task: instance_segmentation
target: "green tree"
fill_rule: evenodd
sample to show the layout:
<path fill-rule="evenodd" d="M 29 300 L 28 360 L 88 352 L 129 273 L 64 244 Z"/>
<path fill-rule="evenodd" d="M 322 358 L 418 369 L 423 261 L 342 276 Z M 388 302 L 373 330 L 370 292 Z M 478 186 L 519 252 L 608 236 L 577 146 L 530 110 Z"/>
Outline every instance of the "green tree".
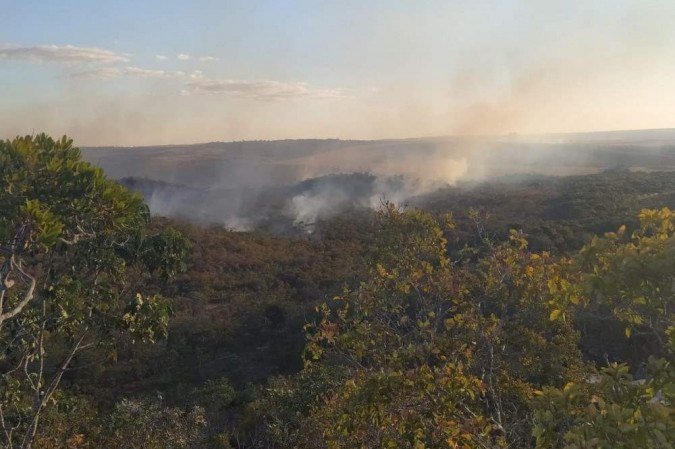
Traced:
<path fill-rule="evenodd" d="M 675 214 L 667 208 L 659 210 L 642 210 L 639 215 L 639 228 L 629 236 L 624 225 L 616 232 L 608 233 L 602 238 L 596 238 L 580 252 L 579 263 L 584 274 L 588 295 L 587 306 L 583 312 L 588 326 L 620 327 L 629 343 L 629 350 L 617 351 L 612 355 L 620 360 L 638 364 L 645 362 L 650 355 L 666 355 L 669 336 L 675 332 Z"/>
<path fill-rule="evenodd" d="M 658 210 L 643 210 L 639 215 L 639 228 L 628 237 L 624 225 L 617 231 L 592 240 L 580 253 L 578 260 L 586 293 L 579 309 L 580 323 L 593 336 L 604 333 L 605 338 L 589 344 L 604 350 L 611 345 L 619 347 L 613 351 L 612 357 L 635 363 L 632 367 L 624 363 L 611 363 L 597 373 L 589 372 L 584 379 L 570 382 L 562 388 L 545 388 L 539 392 L 533 403 L 536 410 L 533 433 L 538 448 L 594 449 L 625 448 L 671 448 L 675 442 L 673 400 L 675 396 L 675 372 L 672 361 L 675 350 L 675 317 L 673 310 L 675 295 L 675 216 L 668 208 Z M 616 336 L 607 337 L 612 329 L 618 327 L 623 331 Z M 622 346 L 607 340 L 625 338 Z"/>
<path fill-rule="evenodd" d="M 533 434 L 536 439 L 536 447 L 543 449 L 613 449 L 630 448 L 659 449 L 672 448 L 675 440 L 675 415 L 672 406 L 675 395 L 675 370 L 670 362 L 664 360 L 650 359 L 646 377 L 636 382 L 625 364 L 613 364 L 601 370 L 599 374 L 586 382 L 571 382 L 561 389 L 547 388 L 537 394 L 534 404 L 536 410 Z"/>
<path fill-rule="evenodd" d="M 56 399 L 55 394 L 72 363 L 83 350 L 90 349 L 104 358 L 108 347 L 125 331 L 140 339 L 153 341 L 166 335 L 169 310 L 167 302 L 158 296 L 141 296 L 125 278 L 129 267 L 146 263 L 140 253 L 151 253 L 154 260 L 161 260 L 160 248 L 133 248 L 131 236 L 141 234 L 149 218 L 148 210 L 140 196 L 107 179 L 101 170 L 81 160 L 80 153 L 66 137 L 56 140 L 43 134 L 0 142 L 0 235 L 2 262 L 0 269 L 0 342 L 2 349 L 0 392 L 0 425 L 5 447 L 30 448 L 39 426 L 41 413 Z M 166 271 L 175 270 L 155 262 L 157 268 Z"/>

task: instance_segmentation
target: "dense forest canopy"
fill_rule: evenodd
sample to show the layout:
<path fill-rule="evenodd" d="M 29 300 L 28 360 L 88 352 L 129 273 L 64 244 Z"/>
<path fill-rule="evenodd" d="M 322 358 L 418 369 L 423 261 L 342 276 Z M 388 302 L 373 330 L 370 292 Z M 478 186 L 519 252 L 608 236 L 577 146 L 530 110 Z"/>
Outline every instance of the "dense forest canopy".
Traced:
<path fill-rule="evenodd" d="M 71 141 L 38 134 L 0 143 L 0 344 L 0 442 L 5 448 L 580 448 L 670 448 L 675 444 L 673 407 L 675 331 L 675 201 L 675 177 L 671 172 L 637 173 L 621 170 L 561 178 L 538 177 L 483 183 L 470 188 L 447 187 L 410 200 L 407 208 L 384 200 L 377 210 L 350 204 L 338 214 L 316 218 L 310 229 L 290 219 L 284 227 L 271 226 L 284 216 L 270 199 L 265 222 L 249 233 L 172 218 L 151 217 L 143 198 L 84 160 Z M 368 183 L 368 173 L 346 179 Z M 297 188 L 313 188 L 326 180 L 318 180 Z M 123 184 L 137 189 L 139 182 L 127 180 Z"/>

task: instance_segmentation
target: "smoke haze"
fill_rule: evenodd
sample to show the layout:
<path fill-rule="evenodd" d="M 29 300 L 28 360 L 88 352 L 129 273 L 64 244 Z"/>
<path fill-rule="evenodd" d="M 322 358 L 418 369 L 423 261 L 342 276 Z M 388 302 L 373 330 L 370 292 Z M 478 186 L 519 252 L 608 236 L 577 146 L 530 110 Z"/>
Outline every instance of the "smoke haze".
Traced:
<path fill-rule="evenodd" d="M 617 168 L 637 170 L 675 170 L 675 130 L 649 130 L 644 131 L 474 138 L 437 138 L 371 141 L 303 140 L 214 143 L 185 146 L 118 148 L 84 148 L 84 155 L 90 161 L 103 167 L 108 174 L 143 194 L 153 213 L 209 223 L 219 223 L 236 230 L 260 228 L 279 230 L 295 227 L 311 231 L 316 222 L 347 210 L 378 208 L 384 200 L 403 204 L 444 187 L 457 185 L 468 186 L 481 182 L 532 174 L 543 175 L 565 175 L 591 173 Z"/>

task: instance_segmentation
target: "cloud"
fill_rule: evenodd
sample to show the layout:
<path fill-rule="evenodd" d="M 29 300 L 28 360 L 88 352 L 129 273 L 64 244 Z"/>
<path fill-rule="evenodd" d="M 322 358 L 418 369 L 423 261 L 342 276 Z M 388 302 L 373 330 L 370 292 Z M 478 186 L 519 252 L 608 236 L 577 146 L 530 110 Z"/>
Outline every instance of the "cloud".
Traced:
<path fill-rule="evenodd" d="M 260 81 L 235 80 L 225 79 L 213 79 L 203 78 L 201 72 L 197 71 L 190 75 L 191 81 L 187 83 L 183 94 L 222 94 L 237 97 L 261 100 L 271 100 L 301 98 L 345 98 L 346 94 L 343 89 L 316 89 L 303 82 L 290 83 L 266 80 Z"/>
<path fill-rule="evenodd" d="M 219 58 L 211 56 L 203 56 L 199 57 L 199 59 L 200 62 L 214 62 L 219 60 Z"/>
<path fill-rule="evenodd" d="M 188 54 L 181 53 L 177 55 L 177 59 L 183 61 L 189 60 L 190 59 L 190 55 Z"/>
<path fill-rule="evenodd" d="M 111 79 L 120 76 L 121 72 L 120 68 L 110 67 L 105 67 L 103 68 L 99 68 L 72 73 L 67 76 L 68 78 L 77 79 Z"/>
<path fill-rule="evenodd" d="M 155 59 L 160 60 L 167 60 L 168 58 L 168 57 L 164 55 L 158 55 L 160 54 L 156 55 L 155 54 Z"/>
<path fill-rule="evenodd" d="M 137 67 L 125 67 L 123 70 L 123 74 L 125 75 L 143 78 L 164 78 L 169 77 L 172 75 L 163 70 L 144 69 Z"/>
<path fill-rule="evenodd" d="M 82 71 L 71 74 L 67 77 L 75 79 L 101 79 L 105 80 L 124 76 L 138 78 L 168 78 L 172 76 L 171 74 L 163 70 L 146 69 L 137 67 L 130 66 L 125 68 L 106 67 Z"/>
<path fill-rule="evenodd" d="M 61 46 L 53 45 L 40 45 L 27 47 L 17 46 L 0 46 L 0 59 L 26 60 L 40 62 L 51 62 L 72 63 L 76 62 L 93 63 L 105 63 L 128 62 L 130 58 L 112 51 L 93 47 L 78 47 L 70 45 Z"/>
<path fill-rule="evenodd" d="M 194 70 L 193 72 L 189 73 L 188 77 L 191 79 L 196 80 L 203 79 L 203 72 L 200 70 Z"/>

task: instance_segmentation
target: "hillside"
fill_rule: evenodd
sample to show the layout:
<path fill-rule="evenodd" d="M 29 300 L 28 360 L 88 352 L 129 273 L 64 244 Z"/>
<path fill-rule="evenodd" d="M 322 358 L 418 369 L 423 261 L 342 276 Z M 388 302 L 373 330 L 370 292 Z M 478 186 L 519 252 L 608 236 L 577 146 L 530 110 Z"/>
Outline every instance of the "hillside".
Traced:
<path fill-rule="evenodd" d="M 258 141 L 148 147 L 103 147 L 82 149 L 85 159 L 104 168 L 111 178 L 138 177 L 202 188 L 252 188 L 273 186 L 334 173 L 370 172 L 380 176 L 402 175 L 427 182 L 454 183 L 458 181 L 489 179 L 498 176 L 525 173 L 560 175 L 590 173 L 617 167 L 639 170 L 675 170 L 675 130 L 653 130 L 532 136 L 511 136 L 496 138 L 427 138 L 373 141 L 313 140 Z"/>

